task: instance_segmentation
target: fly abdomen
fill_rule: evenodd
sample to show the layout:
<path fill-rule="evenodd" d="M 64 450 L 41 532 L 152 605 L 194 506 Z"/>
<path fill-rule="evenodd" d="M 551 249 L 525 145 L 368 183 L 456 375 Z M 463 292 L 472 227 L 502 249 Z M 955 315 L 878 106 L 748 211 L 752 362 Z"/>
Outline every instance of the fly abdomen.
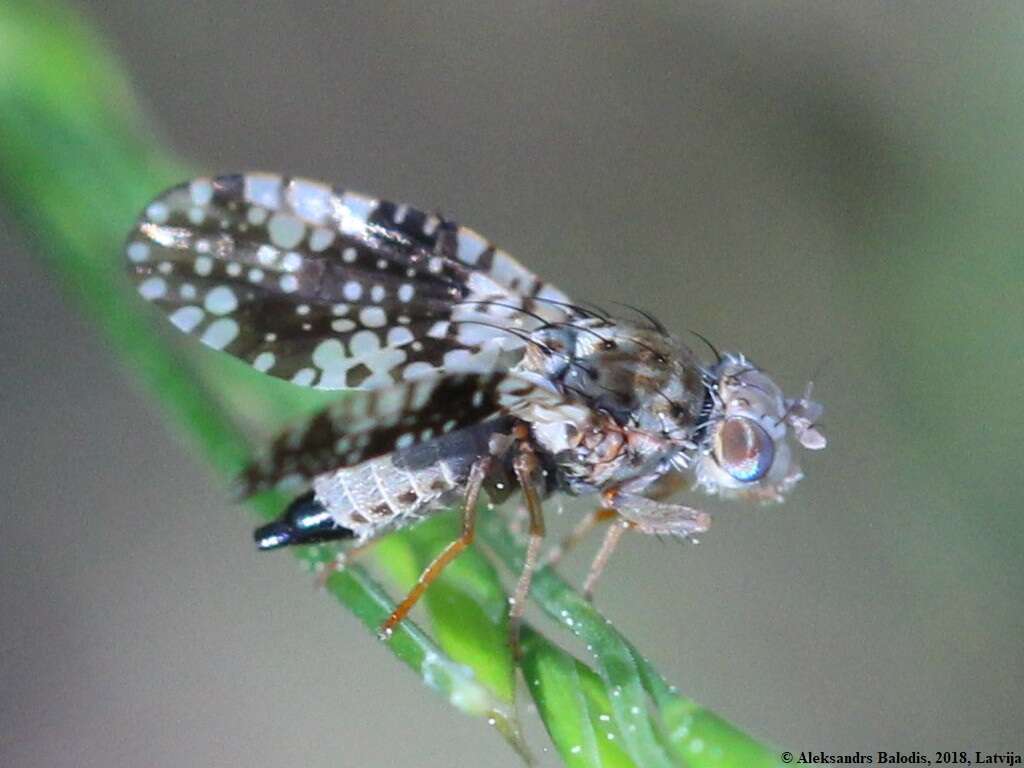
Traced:
<path fill-rule="evenodd" d="M 458 500 L 464 490 L 474 462 L 490 453 L 490 437 L 508 430 L 506 420 L 498 419 L 440 437 L 352 467 L 342 468 L 320 476 L 313 483 L 315 499 L 330 516 L 335 526 L 352 531 L 355 538 L 361 543 L 398 527 L 404 527 L 432 512 Z"/>
<path fill-rule="evenodd" d="M 293 501 L 278 520 L 258 528 L 253 535 L 259 549 L 268 550 L 290 545 L 319 543 L 353 538 L 355 534 L 349 529 L 337 525 L 323 506 L 315 498 L 313 493 L 307 493 Z"/>

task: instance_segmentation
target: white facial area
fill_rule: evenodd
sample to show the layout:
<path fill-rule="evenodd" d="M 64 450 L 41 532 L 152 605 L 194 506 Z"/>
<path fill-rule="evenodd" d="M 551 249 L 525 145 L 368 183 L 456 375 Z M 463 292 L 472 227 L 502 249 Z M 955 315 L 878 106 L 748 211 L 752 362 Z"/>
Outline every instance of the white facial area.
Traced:
<path fill-rule="evenodd" d="M 750 498 L 765 501 L 780 501 L 802 476 L 787 436 L 790 430 L 803 447 L 814 450 L 825 448 L 825 437 L 815 428 L 814 421 L 821 415 L 822 407 L 809 399 L 809 387 L 803 398 L 787 400 L 778 386 L 763 372 L 741 356 L 727 355 L 709 370 L 714 402 L 703 453 L 695 466 L 697 484 L 709 493 L 729 498 Z"/>

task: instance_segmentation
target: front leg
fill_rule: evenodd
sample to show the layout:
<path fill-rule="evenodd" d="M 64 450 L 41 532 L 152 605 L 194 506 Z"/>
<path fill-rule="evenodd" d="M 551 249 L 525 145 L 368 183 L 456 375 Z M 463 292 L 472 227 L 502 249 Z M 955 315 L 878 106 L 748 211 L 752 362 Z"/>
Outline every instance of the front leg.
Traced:
<path fill-rule="evenodd" d="M 595 586 L 609 559 L 617 547 L 623 533 L 634 525 L 630 522 L 622 518 L 617 518 L 607 532 L 601 546 L 592 562 L 583 585 L 583 596 L 590 603 L 593 599 L 593 594 Z"/>
<path fill-rule="evenodd" d="M 619 518 L 613 522 L 589 570 L 583 586 L 584 596 L 588 601 L 592 599 L 595 585 L 625 531 L 631 529 L 654 535 L 667 535 L 686 538 L 709 530 L 711 518 L 708 514 L 683 505 L 666 503 L 617 490 L 610 490 L 602 494 L 604 507 L 599 514 L 611 509 Z"/>
<path fill-rule="evenodd" d="M 554 546 L 543 561 L 543 567 L 556 567 L 567 553 L 573 549 L 590 533 L 600 524 L 618 519 L 618 515 L 614 510 L 603 508 L 598 508 L 587 515 L 576 525 L 570 533 Z"/>
<path fill-rule="evenodd" d="M 603 493 L 605 506 L 618 512 L 620 516 L 632 524 L 631 527 L 642 532 L 655 535 L 666 535 L 686 538 L 708 531 L 712 518 L 705 512 L 683 505 L 656 501 L 649 498 L 620 491 L 614 490 Z"/>

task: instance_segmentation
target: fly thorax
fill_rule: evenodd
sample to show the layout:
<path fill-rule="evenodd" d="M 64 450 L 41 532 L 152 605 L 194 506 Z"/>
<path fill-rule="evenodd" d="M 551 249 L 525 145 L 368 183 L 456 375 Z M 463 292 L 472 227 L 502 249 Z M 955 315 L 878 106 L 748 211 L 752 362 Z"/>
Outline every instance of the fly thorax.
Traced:
<path fill-rule="evenodd" d="M 664 458 L 676 449 L 668 442 L 655 437 L 623 428 L 608 416 L 598 416 L 583 428 L 570 422 L 536 423 L 532 424 L 532 434 L 539 445 L 552 456 L 562 487 L 577 495 L 593 492 L 647 475 L 657 476 L 671 465 Z"/>
<path fill-rule="evenodd" d="M 508 394 L 501 403 L 517 417 L 527 421 L 540 447 L 554 456 L 569 489 L 577 494 L 661 470 L 664 466 L 679 465 L 696 447 L 693 441 L 705 395 L 704 379 L 694 355 L 675 338 L 654 329 L 596 318 L 583 318 L 572 323 L 544 327 L 531 332 L 529 346 L 515 372 L 520 384 L 508 384 Z"/>

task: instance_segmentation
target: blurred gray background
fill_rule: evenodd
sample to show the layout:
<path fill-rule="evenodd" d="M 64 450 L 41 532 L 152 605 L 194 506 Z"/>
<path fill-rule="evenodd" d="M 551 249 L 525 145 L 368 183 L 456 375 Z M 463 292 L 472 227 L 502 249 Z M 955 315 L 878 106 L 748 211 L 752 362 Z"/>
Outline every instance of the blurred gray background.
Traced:
<path fill-rule="evenodd" d="M 1024 662 L 1021 545 L 1024 347 L 1024 141 L 1024 9 L 1017 3 L 748 2 L 666 3 L 199 3 L 80 0 L 124 59 L 162 137 L 210 172 L 261 168 L 323 178 L 380 196 L 438 209 L 478 229 L 580 299 L 631 302 L 654 310 L 674 330 L 696 329 L 722 347 L 748 352 L 795 394 L 815 374 L 830 448 L 803 461 L 807 477 L 784 507 L 710 505 L 717 523 L 698 547 L 628 538 L 599 587 L 598 603 L 683 691 L 761 738 L 791 750 L 1023 750 Z M 0 537 L 0 764 L 7 766 L 427 766 L 520 764 L 493 731 L 453 710 L 429 692 L 352 618 L 316 592 L 289 556 L 258 556 L 250 542 L 251 520 L 230 505 L 225 487 L 168 432 L 156 408 L 51 282 L 25 237 L 1 218 L 0 459 L 8 504 Z M 585 550 L 567 568 L 578 579 L 591 553 Z"/>

